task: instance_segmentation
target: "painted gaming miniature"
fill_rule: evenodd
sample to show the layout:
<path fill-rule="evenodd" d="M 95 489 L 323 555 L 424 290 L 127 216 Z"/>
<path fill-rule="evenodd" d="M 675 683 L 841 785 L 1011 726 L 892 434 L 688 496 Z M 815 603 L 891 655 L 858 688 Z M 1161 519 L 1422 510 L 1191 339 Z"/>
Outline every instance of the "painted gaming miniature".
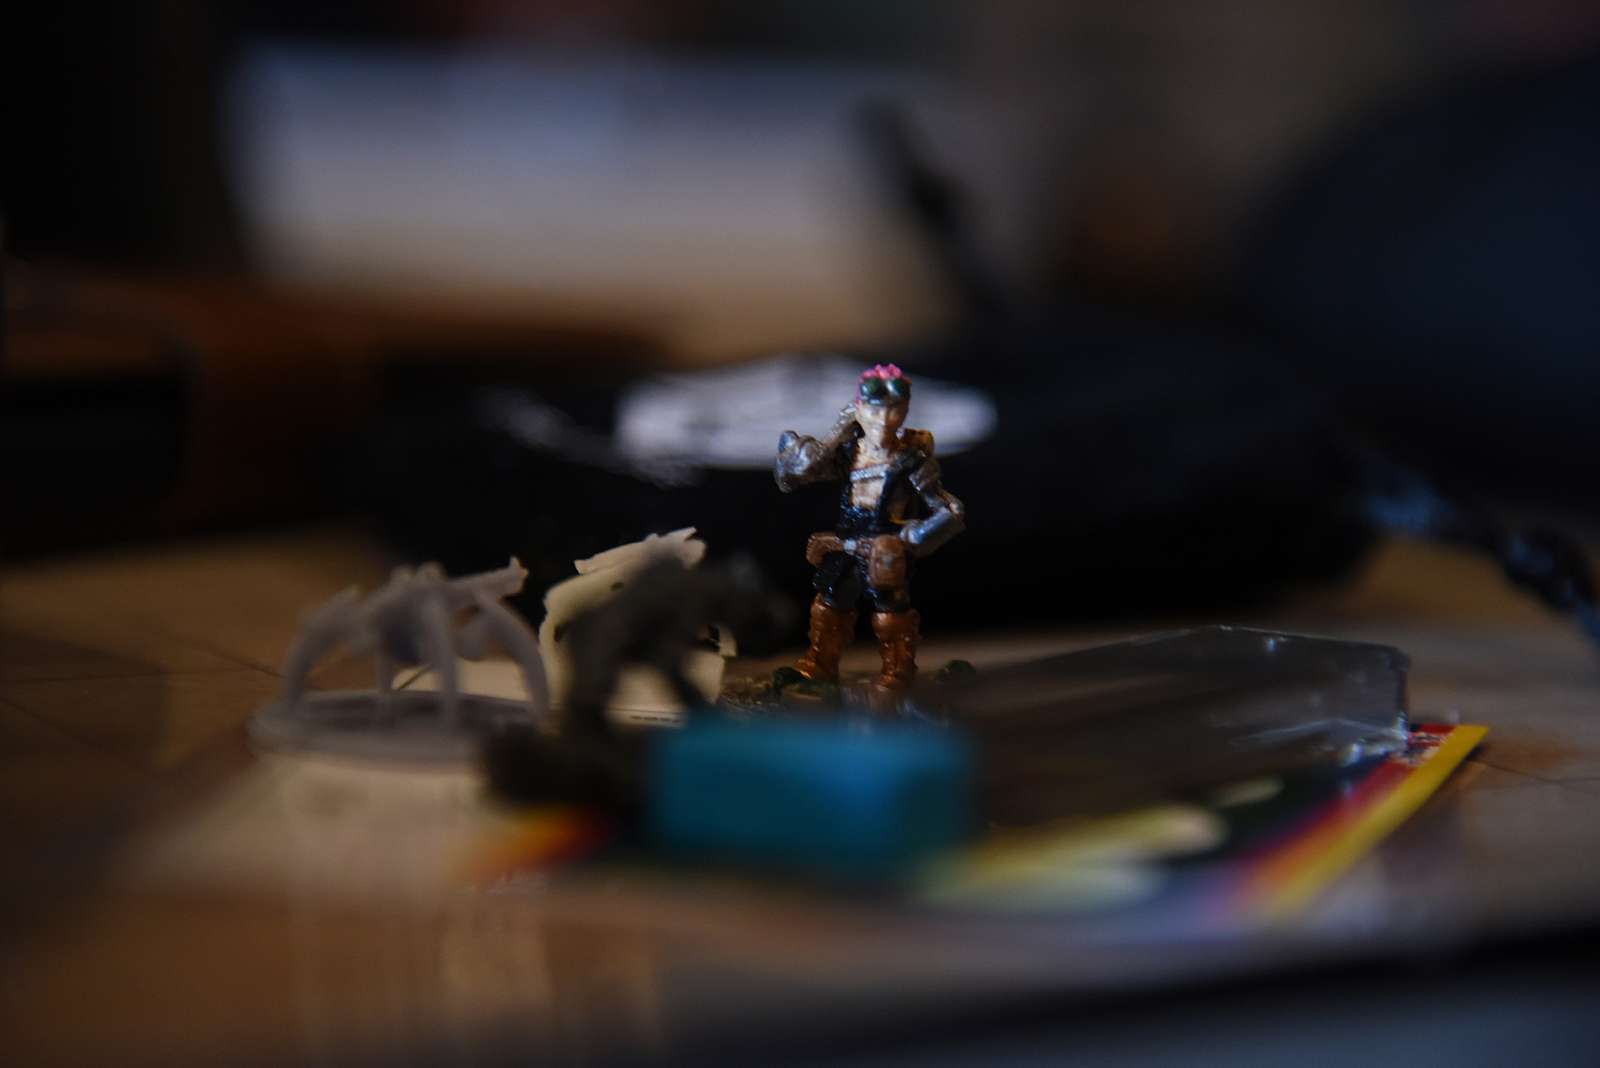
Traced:
<path fill-rule="evenodd" d="M 915 677 L 920 615 L 910 606 L 909 583 L 911 560 L 931 554 L 964 529 L 965 506 L 943 488 L 931 432 L 904 427 L 911 394 L 911 379 L 893 364 L 875 366 L 861 373 L 854 403 L 842 409 L 833 427 L 820 439 L 785 430 L 779 440 L 775 468 L 777 485 L 784 493 L 811 482 L 844 481 L 836 531 L 813 533 L 806 547 L 806 560 L 816 569 L 813 582 L 816 594 L 810 610 L 809 649 L 794 667 L 802 676 L 817 682 L 837 682 L 841 654 L 853 637 L 857 603 L 864 594 L 873 602 L 872 626 L 881 648 L 882 670 L 868 691 L 875 709 L 892 709 Z"/>

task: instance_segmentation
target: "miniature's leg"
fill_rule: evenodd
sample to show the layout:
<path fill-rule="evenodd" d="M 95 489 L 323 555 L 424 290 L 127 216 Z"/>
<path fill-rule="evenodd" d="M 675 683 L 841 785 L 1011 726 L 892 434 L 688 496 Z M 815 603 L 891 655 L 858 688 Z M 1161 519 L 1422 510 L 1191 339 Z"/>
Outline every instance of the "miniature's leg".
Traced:
<path fill-rule="evenodd" d="M 424 605 L 420 612 L 422 653 L 436 675 L 442 721 L 449 727 L 458 726 L 460 705 L 457 681 L 457 665 L 451 634 L 451 620 L 443 603 L 435 600 Z"/>
<path fill-rule="evenodd" d="M 813 583 L 818 592 L 810 608 L 808 650 L 795 665 L 796 670 L 808 679 L 820 682 L 837 682 L 839 675 L 839 664 L 842 653 L 853 637 L 856 620 L 855 604 L 860 595 L 861 583 L 853 558 L 843 553 L 832 553 L 817 570 Z"/>
<path fill-rule="evenodd" d="M 460 701 L 457 674 L 457 665 L 453 656 L 446 655 L 435 667 L 440 703 L 441 720 L 449 727 L 456 727 L 460 721 Z"/>
<path fill-rule="evenodd" d="M 691 716 L 707 703 L 705 695 L 689 680 L 683 670 L 682 661 L 675 661 L 670 663 L 657 665 L 660 673 L 683 707 L 686 715 Z"/>
<path fill-rule="evenodd" d="M 856 622 L 856 612 L 832 606 L 819 594 L 810 606 L 809 649 L 796 663 L 796 670 L 808 679 L 821 682 L 838 681 L 840 660 L 844 649 L 852 638 Z"/>
<path fill-rule="evenodd" d="M 576 636 L 570 635 L 568 645 L 571 657 L 570 678 L 563 704 L 562 725 L 563 733 L 596 737 L 603 736 L 610 731 L 607 709 L 616 687 L 622 666 L 620 655 L 613 647 L 600 646 Z"/>
<path fill-rule="evenodd" d="M 919 636 L 920 615 L 914 609 L 902 612 L 875 612 L 872 619 L 873 629 L 879 641 L 882 661 L 882 674 L 873 682 L 872 691 L 875 705 L 881 704 L 890 708 L 913 682 L 917 671 L 915 657 Z"/>
<path fill-rule="evenodd" d="M 394 709 L 393 690 L 393 679 L 395 671 L 395 661 L 384 653 L 380 646 L 375 655 L 375 689 L 376 693 L 375 710 L 376 718 L 380 721 L 387 721 L 392 718 Z"/>
<path fill-rule="evenodd" d="M 306 680 L 304 673 L 291 674 L 286 674 L 281 697 L 284 707 L 291 712 L 297 711 L 301 699 L 304 693 Z"/>
<path fill-rule="evenodd" d="M 879 642 L 883 670 L 872 685 L 870 695 L 874 708 L 880 711 L 893 711 L 899 700 L 915 679 L 917 669 L 915 658 L 919 637 L 920 614 L 910 607 L 908 592 L 903 588 L 894 590 L 872 590 L 876 610 L 872 617 L 873 630 Z"/>
<path fill-rule="evenodd" d="M 472 637 L 476 645 L 474 652 L 466 654 L 470 660 L 481 656 L 486 649 L 488 635 L 493 633 L 505 649 L 509 652 L 520 669 L 530 710 L 535 717 L 546 720 L 547 727 L 550 704 L 546 674 L 536 637 L 521 618 L 487 595 L 479 594 L 476 599 L 479 615 L 472 630 Z"/>
<path fill-rule="evenodd" d="M 305 684 L 318 660 L 336 645 L 343 642 L 356 652 L 364 652 L 358 617 L 359 596 L 354 588 L 349 588 L 332 598 L 317 609 L 303 622 L 285 661 L 283 701 L 287 708 L 294 709 L 299 703 L 305 688 Z"/>

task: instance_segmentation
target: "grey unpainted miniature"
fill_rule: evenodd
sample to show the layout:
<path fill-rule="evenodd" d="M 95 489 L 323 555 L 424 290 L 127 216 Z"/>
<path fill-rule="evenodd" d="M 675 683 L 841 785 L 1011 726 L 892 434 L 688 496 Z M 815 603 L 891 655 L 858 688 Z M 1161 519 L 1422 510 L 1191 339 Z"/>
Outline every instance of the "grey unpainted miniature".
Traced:
<path fill-rule="evenodd" d="M 450 580 L 437 564 L 396 569 L 385 586 L 364 596 L 354 588 L 343 591 L 307 615 L 286 658 L 282 696 L 259 711 L 249 724 L 250 736 L 268 747 L 370 759 L 433 763 L 471 761 L 485 732 L 515 721 L 552 730 L 544 668 L 535 638 L 523 619 L 500 601 L 520 591 L 527 573 L 514 558 L 506 568 Z M 457 657 L 476 661 L 487 652 L 491 640 L 503 647 L 519 668 L 525 699 L 521 701 L 459 690 Z M 307 692 L 307 680 L 316 664 L 339 646 L 375 658 L 374 689 Z M 431 690 L 396 687 L 396 671 L 408 667 L 428 668 L 435 679 Z"/>
<path fill-rule="evenodd" d="M 438 702 L 442 719 L 453 724 L 458 720 L 460 699 L 456 681 L 456 658 L 475 660 L 483 656 L 491 638 L 498 641 L 519 665 L 530 704 L 542 711 L 546 704 L 544 669 L 535 638 L 525 622 L 499 602 L 521 591 L 527 572 L 514 557 L 506 568 L 450 580 L 438 564 L 396 568 L 386 586 L 364 597 L 354 587 L 344 590 L 307 615 L 287 656 L 283 703 L 297 707 L 307 679 L 316 662 L 341 643 L 357 654 L 375 655 L 377 710 L 381 716 L 391 711 L 392 682 L 396 668 L 426 665 L 438 678 Z M 458 630 L 456 618 L 467 608 L 475 612 Z"/>

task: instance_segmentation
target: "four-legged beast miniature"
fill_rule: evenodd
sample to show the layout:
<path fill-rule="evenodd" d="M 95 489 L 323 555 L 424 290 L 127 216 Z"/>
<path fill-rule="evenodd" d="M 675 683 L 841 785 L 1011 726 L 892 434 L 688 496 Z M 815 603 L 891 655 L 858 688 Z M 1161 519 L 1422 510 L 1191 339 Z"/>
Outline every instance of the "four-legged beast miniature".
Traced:
<path fill-rule="evenodd" d="M 872 626 L 880 644 L 883 671 L 871 687 L 875 707 L 890 706 L 915 677 L 919 618 L 909 598 L 910 559 L 929 555 L 964 529 L 964 506 L 943 488 L 931 433 L 904 427 L 912 382 L 893 364 L 875 366 L 861 374 L 855 403 L 843 409 L 834 425 L 821 440 L 786 430 L 780 437 L 774 471 L 778 487 L 785 493 L 810 482 L 844 480 L 836 531 L 813 533 L 806 547 L 806 558 L 815 568 L 815 596 L 810 613 L 809 648 L 795 668 L 810 680 L 829 682 L 838 680 L 840 654 L 853 637 L 857 603 L 864 591 L 873 601 Z"/>

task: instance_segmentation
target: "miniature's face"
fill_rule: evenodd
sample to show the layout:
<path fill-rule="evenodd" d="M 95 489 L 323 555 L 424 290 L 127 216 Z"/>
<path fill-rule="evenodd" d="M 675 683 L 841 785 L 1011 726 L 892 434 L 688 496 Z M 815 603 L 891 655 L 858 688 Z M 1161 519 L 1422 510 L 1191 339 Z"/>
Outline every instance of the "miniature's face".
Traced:
<path fill-rule="evenodd" d="M 905 403 L 886 404 L 882 403 L 873 403 L 866 399 L 858 397 L 855 408 L 857 421 L 868 434 L 872 435 L 895 432 L 904 424 L 909 406 Z"/>
<path fill-rule="evenodd" d="M 896 432 L 905 421 L 910 395 L 910 381 L 893 365 L 878 365 L 861 376 L 855 407 L 857 421 L 870 436 Z"/>

